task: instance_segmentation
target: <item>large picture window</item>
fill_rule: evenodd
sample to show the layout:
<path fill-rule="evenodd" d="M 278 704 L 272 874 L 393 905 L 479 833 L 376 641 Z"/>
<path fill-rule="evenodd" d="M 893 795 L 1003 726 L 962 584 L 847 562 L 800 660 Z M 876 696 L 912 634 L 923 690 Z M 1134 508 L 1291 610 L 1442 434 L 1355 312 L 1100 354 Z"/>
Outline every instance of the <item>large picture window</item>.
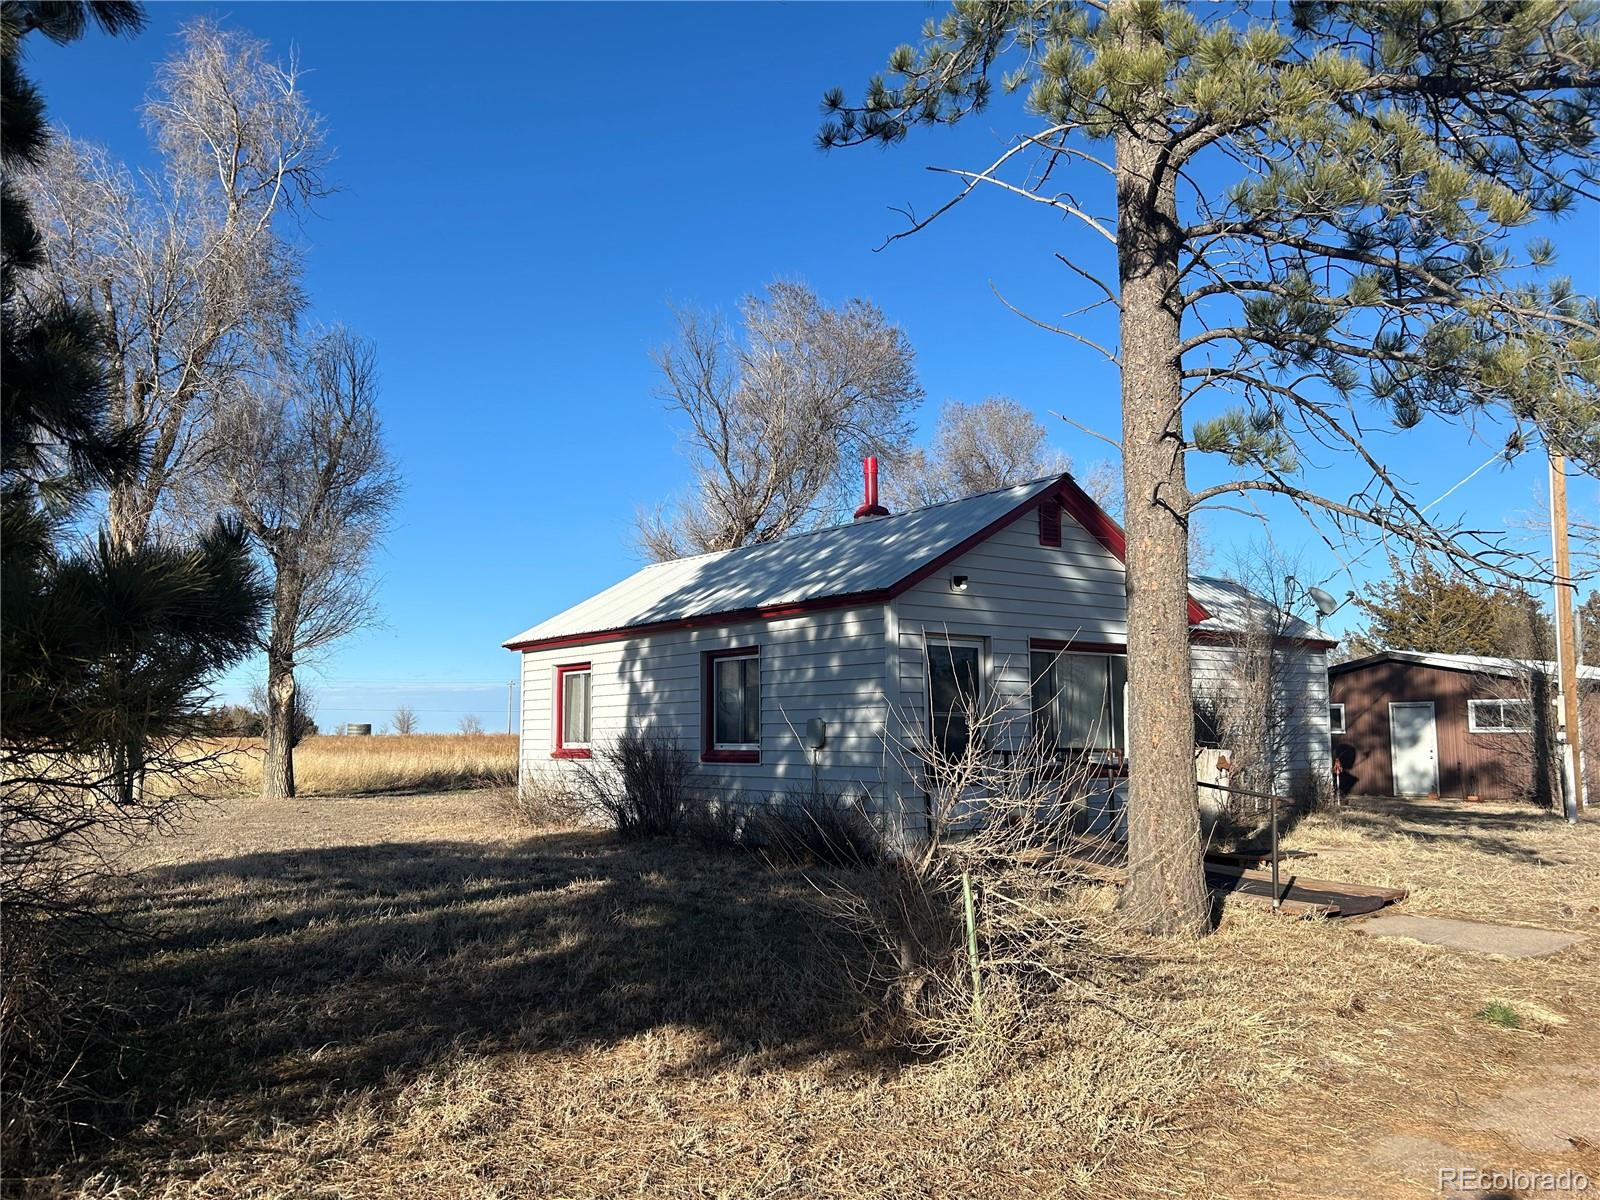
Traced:
<path fill-rule="evenodd" d="M 1533 726 L 1532 701 L 1521 699 L 1486 699 L 1468 701 L 1468 727 L 1470 732 L 1481 733 L 1531 733 Z"/>
<path fill-rule="evenodd" d="M 982 643 L 976 640 L 929 638 L 927 645 L 931 732 L 933 748 L 945 758 L 958 758 L 965 753 L 971 738 L 970 721 L 981 700 Z"/>
<path fill-rule="evenodd" d="M 555 757 L 589 757 L 591 733 L 591 686 L 592 672 L 590 663 L 579 663 L 556 667 L 555 696 Z"/>
<path fill-rule="evenodd" d="M 1031 656 L 1032 702 L 1035 729 L 1048 745 L 1074 752 L 1126 752 L 1125 693 L 1127 676 L 1125 655 L 1035 648 Z"/>
<path fill-rule="evenodd" d="M 714 651 L 705 655 L 703 711 L 705 715 L 705 744 L 702 757 L 707 761 L 752 762 L 759 761 L 761 717 L 759 650 L 754 647 L 734 650 Z"/>

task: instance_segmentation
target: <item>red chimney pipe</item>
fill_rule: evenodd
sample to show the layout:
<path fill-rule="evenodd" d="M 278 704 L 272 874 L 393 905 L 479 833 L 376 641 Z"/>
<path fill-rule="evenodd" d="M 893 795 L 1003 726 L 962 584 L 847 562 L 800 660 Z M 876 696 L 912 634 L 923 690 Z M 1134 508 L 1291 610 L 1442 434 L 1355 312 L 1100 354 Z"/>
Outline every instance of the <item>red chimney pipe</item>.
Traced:
<path fill-rule="evenodd" d="M 874 456 L 868 456 L 863 460 L 864 476 L 864 503 L 855 511 L 854 516 L 856 520 L 889 515 L 889 511 L 878 503 L 878 459 Z"/>

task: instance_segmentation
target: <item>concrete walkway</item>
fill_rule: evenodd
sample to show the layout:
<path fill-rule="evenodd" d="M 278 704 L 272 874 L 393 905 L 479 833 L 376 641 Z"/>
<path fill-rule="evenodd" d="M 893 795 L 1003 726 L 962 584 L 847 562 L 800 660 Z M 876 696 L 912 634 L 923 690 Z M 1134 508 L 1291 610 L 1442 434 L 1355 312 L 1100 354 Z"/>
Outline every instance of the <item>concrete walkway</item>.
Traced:
<path fill-rule="evenodd" d="M 1583 940 L 1579 934 L 1535 928 L 1494 924 L 1386 911 L 1358 921 L 1355 928 L 1371 936 L 1409 939 L 1458 951 L 1514 958 L 1540 957 L 1556 953 Z"/>

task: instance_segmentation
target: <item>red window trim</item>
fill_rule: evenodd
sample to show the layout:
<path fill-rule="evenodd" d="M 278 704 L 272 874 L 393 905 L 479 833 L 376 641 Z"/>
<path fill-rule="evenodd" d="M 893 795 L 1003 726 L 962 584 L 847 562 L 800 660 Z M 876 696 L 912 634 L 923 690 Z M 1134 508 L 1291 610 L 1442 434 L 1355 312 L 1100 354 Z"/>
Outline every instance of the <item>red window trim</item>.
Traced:
<path fill-rule="evenodd" d="M 1032 638 L 1030 642 L 1030 650 L 1043 651 L 1087 653 L 1127 656 L 1127 647 L 1125 643 L 1118 643 L 1082 640 L 1064 640 Z"/>
<path fill-rule="evenodd" d="M 717 661 L 731 658 L 760 657 L 760 645 L 746 645 L 702 652 L 702 750 L 700 758 L 701 763 L 757 763 L 761 762 L 759 743 L 756 749 L 717 749 L 714 744 L 714 666 Z"/>
<path fill-rule="evenodd" d="M 1030 653 L 1035 651 L 1060 654 L 1073 653 L 1127 658 L 1127 644 L 1082 640 L 1070 640 L 1029 638 Z M 1115 764 L 1098 764 L 1087 772 L 1090 777 L 1107 778 L 1121 778 L 1127 775 L 1128 748 L 1103 747 L 1086 750 L 1090 754 L 1108 753 L 1117 755 L 1119 761 Z M 1031 684 L 1029 702 L 1031 707 Z M 1125 728 L 1124 735 L 1126 741 L 1127 733 Z M 1029 672 L 1031 680 L 1031 663 Z"/>
<path fill-rule="evenodd" d="M 588 759 L 592 757 L 591 746 L 567 747 L 562 744 L 563 725 L 564 678 L 568 673 L 589 672 L 591 681 L 589 697 L 591 722 L 592 718 L 592 664 L 588 662 L 556 665 L 554 685 L 555 695 L 552 759 Z M 593 732 L 591 723 L 590 737 Z"/>

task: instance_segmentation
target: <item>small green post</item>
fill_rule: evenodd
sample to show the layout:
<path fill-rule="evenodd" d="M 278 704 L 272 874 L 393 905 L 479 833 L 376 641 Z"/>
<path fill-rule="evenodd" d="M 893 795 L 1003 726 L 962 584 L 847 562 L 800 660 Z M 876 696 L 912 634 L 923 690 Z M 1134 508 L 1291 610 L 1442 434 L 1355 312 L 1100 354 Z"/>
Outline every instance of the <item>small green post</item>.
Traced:
<path fill-rule="evenodd" d="M 967 940 L 967 953 L 971 974 L 974 1020 L 981 1020 L 981 980 L 976 925 L 975 903 L 970 873 L 964 870 L 962 874 L 962 888 Z"/>

